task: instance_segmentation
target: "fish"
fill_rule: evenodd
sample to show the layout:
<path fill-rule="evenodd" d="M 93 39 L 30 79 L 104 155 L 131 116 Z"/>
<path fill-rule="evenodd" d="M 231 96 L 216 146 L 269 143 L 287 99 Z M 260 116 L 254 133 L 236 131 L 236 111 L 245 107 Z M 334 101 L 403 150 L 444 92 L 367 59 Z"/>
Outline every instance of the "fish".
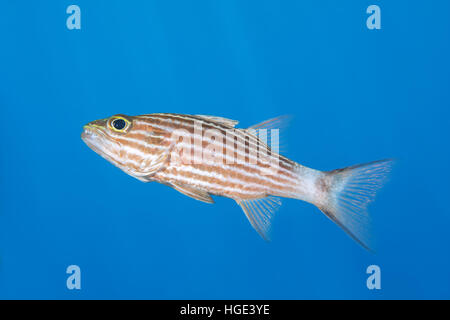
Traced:
<path fill-rule="evenodd" d="M 189 197 L 210 204 L 214 203 L 212 196 L 221 196 L 233 199 L 242 209 L 251 225 L 264 239 L 269 240 L 273 217 L 281 205 L 281 198 L 289 198 L 305 201 L 315 206 L 366 250 L 374 251 L 370 229 L 370 217 L 366 208 L 374 199 L 376 193 L 385 182 L 393 163 L 393 159 L 385 159 L 328 171 L 317 170 L 302 165 L 281 155 L 279 151 L 279 125 L 285 122 L 284 116 L 271 119 L 247 128 L 237 128 L 238 121 L 216 116 L 167 113 L 153 113 L 136 116 L 117 114 L 110 117 L 90 122 L 83 127 L 81 138 L 96 153 L 129 175 L 143 182 L 157 182 L 168 186 Z M 270 130 L 271 142 L 266 139 Z"/>

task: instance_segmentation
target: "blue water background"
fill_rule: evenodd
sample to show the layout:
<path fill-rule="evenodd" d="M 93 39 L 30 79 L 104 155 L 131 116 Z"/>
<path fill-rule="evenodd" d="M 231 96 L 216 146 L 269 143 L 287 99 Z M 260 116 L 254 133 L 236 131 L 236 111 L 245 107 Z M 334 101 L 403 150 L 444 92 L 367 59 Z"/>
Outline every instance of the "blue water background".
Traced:
<path fill-rule="evenodd" d="M 449 128 L 450 124 L 450 3 L 446 1 L 327 1 L 323 0 L 281 1 L 231 0 L 209 1 L 79 1 L 3 1 L 0 10 L 0 149 L 0 298 L 40 298 L 79 299 L 86 298 L 215 299 L 412 298 L 450 298 Z M 167 112 L 216 115 L 239 120 L 242 128 L 284 113 L 295 116 L 287 133 L 285 155 L 306 166 L 324 170 L 390 157 L 398 158 L 392 176 L 371 207 L 378 247 L 376 256 L 362 249 L 313 206 L 299 201 L 286 199 L 273 224 L 273 240 L 268 244 L 253 230 L 239 207 L 231 199 L 217 198 L 214 205 L 203 204 L 158 183 L 145 184 L 127 175 L 95 154 L 80 139 L 82 124 L 118 113 L 134 115 L 154 112 Z M 365 9 L 373 3 L 382 7 L 382 30 L 367 30 Z M 383 289 L 371 291 L 366 288 L 366 267 L 373 264 L 381 266 Z M 66 7 L 72 3 L 81 6 L 82 30 L 66 29 Z M 66 289 L 66 267 L 78 264 L 82 273 L 82 290 Z"/>

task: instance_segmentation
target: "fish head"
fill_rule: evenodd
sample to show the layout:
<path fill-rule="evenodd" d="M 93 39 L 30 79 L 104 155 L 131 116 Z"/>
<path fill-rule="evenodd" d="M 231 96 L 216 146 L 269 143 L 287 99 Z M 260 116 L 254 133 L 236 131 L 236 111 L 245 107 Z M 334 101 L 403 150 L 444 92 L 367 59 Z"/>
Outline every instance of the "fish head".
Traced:
<path fill-rule="evenodd" d="M 81 136 L 82 140 L 94 151 L 108 161 L 121 169 L 125 172 L 143 181 L 147 181 L 144 177 L 151 175 L 158 167 L 164 159 L 163 155 L 166 148 L 164 148 L 165 140 L 163 134 L 155 135 L 155 128 L 152 127 L 152 123 L 142 121 L 137 117 L 118 114 L 108 118 L 92 121 L 84 126 Z"/>

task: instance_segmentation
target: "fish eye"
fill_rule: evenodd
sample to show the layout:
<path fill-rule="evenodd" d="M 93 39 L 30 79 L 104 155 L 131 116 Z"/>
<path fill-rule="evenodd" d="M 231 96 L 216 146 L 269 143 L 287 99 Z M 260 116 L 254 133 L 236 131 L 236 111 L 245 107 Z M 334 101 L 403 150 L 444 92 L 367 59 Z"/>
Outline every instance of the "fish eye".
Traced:
<path fill-rule="evenodd" d="M 120 115 L 116 115 L 109 118 L 109 119 L 107 123 L 108 128 L 113 131 L 121 133 L 126 133 L 124 132 L 128 131 L 131 126 L 131 122 L 126 118 Z"/>
<path fill-rule="evenodd" d="M 118 118 L 119 119 L 114 119 L 111 124 L 112 124 L 112 125 L 115 129 L 121 131 L 119 130 L 123 130 L 126 126 L 126 124 L 125 120 Z"/>

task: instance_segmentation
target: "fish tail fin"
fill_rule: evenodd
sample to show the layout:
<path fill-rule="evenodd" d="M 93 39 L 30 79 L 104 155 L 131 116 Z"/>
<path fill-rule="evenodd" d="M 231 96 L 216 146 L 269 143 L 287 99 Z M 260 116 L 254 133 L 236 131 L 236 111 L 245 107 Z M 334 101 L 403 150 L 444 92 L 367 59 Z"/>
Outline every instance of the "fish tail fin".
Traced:
<path fill-rule="evenodd" d="M 321 188 L 325 192 L 317 204 L 320 210 L 339 226 L 353 239 L 369 251 L 373 251 L 373 245 L 370 235 L 370 218 L 367 211 L 367 207 L 370 202 L 374 200 L 377 190 L 381 188 L 386 180 L 387 176 L 391 169 L 393 162 L 392 158 L 368 163 L 356 165 L 340 169 L 325 172 L 318 184 Z"/>

